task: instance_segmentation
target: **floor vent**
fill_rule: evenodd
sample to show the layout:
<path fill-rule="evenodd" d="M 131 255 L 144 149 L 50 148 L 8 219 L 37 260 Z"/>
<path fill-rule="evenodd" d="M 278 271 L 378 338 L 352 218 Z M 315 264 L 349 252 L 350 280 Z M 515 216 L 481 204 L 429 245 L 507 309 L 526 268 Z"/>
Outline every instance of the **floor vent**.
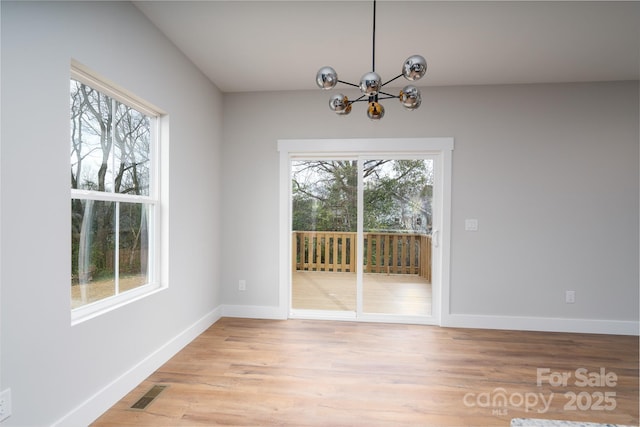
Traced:
<path fill-rule="evenodd" d="M 144 410 L 148 405 L 152 403 L 154 399 L 158 397 L 162 391 L 168 387 L 167 385 L 155 385 L 143 396 L 136 402 L 131 406 L 131 409 Z"/>

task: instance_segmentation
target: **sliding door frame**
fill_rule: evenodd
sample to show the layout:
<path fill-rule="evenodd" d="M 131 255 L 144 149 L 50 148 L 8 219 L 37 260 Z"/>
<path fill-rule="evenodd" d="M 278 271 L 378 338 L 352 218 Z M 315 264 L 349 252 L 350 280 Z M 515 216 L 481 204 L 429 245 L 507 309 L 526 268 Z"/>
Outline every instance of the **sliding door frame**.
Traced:
<path fill-rule="evenodd" d="M 435 170 L 439 171 L 440 181 L 437 190 L 441 197 L 438 215 L 441 219 L 439 242 L 441 256 L 435 260 L 438 264 L 434 270 L 438 272 L 439 277 L 434 277 L 433 283 L 439 284 L 432 287 L 432 317 L 409 317 L 394 315 L 385 316 L 371 315 L 336 317 L 342 320 L 375 321 L 406 323 L 441 324 L 443 316 L 449 316 L 449 287 L 451 218 L 451 177 L 453 138 L 380 138 L 358 139 L 312 139 L 278 140 L 278 149 L 280 158 L 279 177 L 280 184 L 279 199 L 280 212 L 279 219 L 279 316 L 284 319 L 291 317 L 291 216 L 292 212 L 291 191 L 291 160 L 298 157 L 311 158 L 315 157 L 322 158 L 335 156 L 356 158 L 371 157 L 433 156 Z M 328 313 L 322 313 L 318 318 L 332 318 Z M 356 312 L 362 312 L 360 300 Z M 361 275 L 361 264 L 357 270 Z M 357 254 L 360 259 L 362 250 Z M 312 314 L 305 318 L 314 318 Z"/>

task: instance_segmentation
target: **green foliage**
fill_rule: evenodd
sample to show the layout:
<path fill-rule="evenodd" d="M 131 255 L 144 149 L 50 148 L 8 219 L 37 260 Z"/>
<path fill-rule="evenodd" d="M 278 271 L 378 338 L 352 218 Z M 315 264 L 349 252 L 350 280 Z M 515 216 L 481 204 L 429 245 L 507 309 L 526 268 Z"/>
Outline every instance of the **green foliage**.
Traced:
<path fill-rule="evenodd" d="M 429 232 L 431 221 L 431 201 L 433 189 L 433 168 L 430 160 L 366 160 L 363 164 L 364 194 L 364 230 L 407 232 Z M 292 230 L 340 231 L 356 232 L 357 222 L 357 160 L 347 161 L 299 161 L 293 163 L 292 195 L 293 215 Z"/>

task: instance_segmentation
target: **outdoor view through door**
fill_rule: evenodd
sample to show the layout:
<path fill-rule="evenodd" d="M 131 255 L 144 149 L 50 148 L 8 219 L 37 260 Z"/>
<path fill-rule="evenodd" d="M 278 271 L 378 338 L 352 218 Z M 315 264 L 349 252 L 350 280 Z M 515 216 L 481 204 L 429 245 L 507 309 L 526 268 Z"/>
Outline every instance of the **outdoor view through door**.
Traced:
<path fill-rule="evenodd" d="M 434 161 L 429 157 L 397 159 L 361 158 L 291 161 L 292 247 L 291 307 L 295 310 L 331 310 L 335 311 L 417 316 L 432 316 L 431 253 L 431 237 L 433 226 L 432 208 L 434 181 Z"/>

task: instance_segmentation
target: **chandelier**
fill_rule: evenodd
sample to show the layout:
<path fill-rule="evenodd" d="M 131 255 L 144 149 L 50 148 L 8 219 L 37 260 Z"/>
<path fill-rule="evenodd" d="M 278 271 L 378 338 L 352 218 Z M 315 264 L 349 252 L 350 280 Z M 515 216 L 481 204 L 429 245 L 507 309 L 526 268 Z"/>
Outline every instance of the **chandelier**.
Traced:
<path fill-rule="evenodd" d="M 415 110 L 421 105 L 421 95 L 419 89 L 411 84 L 403 87 L 397 96 L 382 91 L 383 87 L 401 77 L 411 81 L 417 81 L 426 74 L 427 66 L 425 58 L 419 55 L 412 55 L 405 61 L 402 67 L 402 73 L 383 84 L 380 75 L 375 72 L 375 37 L 376 15 L 376 1 L 373 0 L 373 28 L 372 71 L 363 75 L 359 84 L 350 83 L 338 79 L 336 71 L 330 66 L 321 67 L 316 76 L 316 83 L 322 89 L 327 90 L 332 89 L 339 83 L 360 88 L 362 94 L 359 98 L 352 100 L 340 93 L 332 96 L 329 101 L 329 108 L 339 115 L 346 115 L 351 112 L 352 104 L 356 102 L 368 102 L 367 115 L 371 120 L 380 120 L 384 115 L 384 108 L 378 101 L 385 99 L 397 98 L 406 110 Z"/>

